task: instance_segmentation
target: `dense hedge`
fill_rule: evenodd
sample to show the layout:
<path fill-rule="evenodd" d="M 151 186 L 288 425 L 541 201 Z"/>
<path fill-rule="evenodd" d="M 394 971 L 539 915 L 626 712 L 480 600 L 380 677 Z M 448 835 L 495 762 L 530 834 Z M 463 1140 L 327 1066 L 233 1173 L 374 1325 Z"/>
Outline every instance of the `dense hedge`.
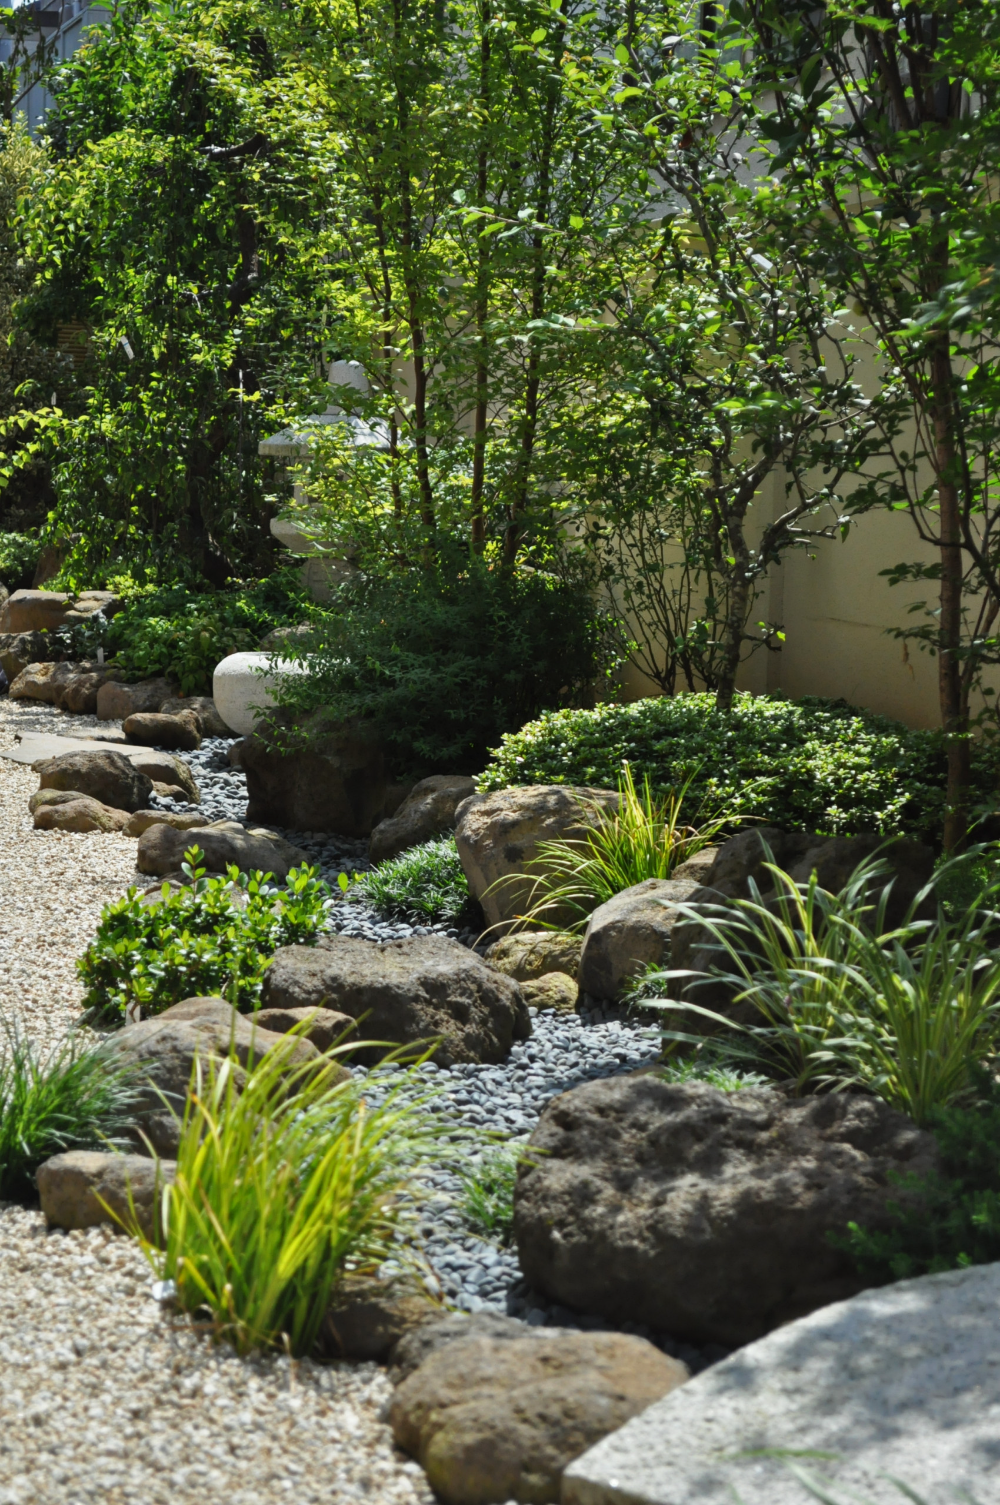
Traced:
<path fill-rule="evenodd" d="M 691 777 L 691 812 L 700 802 L 713 809 L 720 805 L 785 827 L 833 833 L 902 832 L 933 839 L 939 833 L 944 807 L 945 755 L 941 733 L 910 730 L 899 723 L 842 702 L 810 697 L 795 701 L 741 694 L 729 715 L 715 711 L 713 694 L 686 695 L 549 713 L 504 737 L 479 783 L 484 792 L 517 784 L 554 783 L 615 787 L 622 762 L 628 759 L 637 778 L 647 773 L 655 789 L 674 787 Z M 1000 778 L 1000 750 L 977 742 L 973 754 L 974 800 L 984 809 L 993 807 Z"/>

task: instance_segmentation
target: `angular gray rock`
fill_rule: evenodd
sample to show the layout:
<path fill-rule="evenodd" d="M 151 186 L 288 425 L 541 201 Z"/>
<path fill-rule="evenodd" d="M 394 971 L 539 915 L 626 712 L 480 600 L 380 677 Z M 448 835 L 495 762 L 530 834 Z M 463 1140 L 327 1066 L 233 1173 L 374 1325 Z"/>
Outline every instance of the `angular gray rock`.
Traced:
<path fill-rule="evenodd" d="M 767 1336 L 700 1374 L 684 1388 L 658 1402 L 570 1464 L 562 1479 L 562 1505 L 734 1505 L 802 1505 L 811 1497 L 779 1457 L 766 1457 L 767 1451 L 792 1453 L 790 1461 L 831 1482 L 826 1499 L 900 1505 L 905 1495 L 889 1481 L 907 1484 L 913 1500 L 995 1502 L 1000 1499 L 997 1452 L 1000 1376 L 996 1346 L 996 1315 L 1000 1301 L 1000 1263 L 907 1280 L 824 1308 Z"/>
<path fill-rule="evenodd" d="M 291 868 L 308 864 L 311 860 L 306 853 L 266 829 L 257 828 L 247 829 L 236 821 L 218 821 L 197 828 L 195 835 L 162 822 L 149 826 L 139 837 L 136 860 L 139 872 L 160 876 L 175 872 L 181 868 L 185 852 L 196 844 L 204 854 L 203 866 L 210 872 L 225 872 L 229 864 L 247 872 L 261 870 L 272 873 L 278 882 L 285 882 Z"/>
<path fill-rule="evenodd" d="M 147 746 L 184 751 L 193 751 L 200 747 L 202 739 L 200 721 L 192 710 L 188 709 L 175 715 L 161 712 L 134 712 L 123 720 L 123 731 L 130 740 Z"/>
<path fill-rule="evenodd" d="M 516 787 L 468 798 L 458 809 L 455 833 L 456 843 L 472 896 L 480 902 L 489 928 L 509 930 L 511 922 L 526 909 L 533 886 L 531 880 L 501 882 L 529 871 L 541 842 L 579 839 L 601 819 L 600 811 L 615 812 L 619 798 L 615 792 L 603 789 L 557 785 Z M 567 923 L 576 917 L 552 911 L 545 916 L 547 923 Z"/>
<path fill-rule="evenodd" d="M 109 683 L 102 687 L 97 696 L 96 711 L 97 717 L 102 720 L 123 720 L 135 713 L 158 710 L 163 702 L 175 696 L 177 687 L 168 679 L 160 677 L 129 684 Z"/>
<path fill-rule="evenodd" d="M 90 752 L 72 752 L 39 761 L 32 765 L 39 776 L 41 789 L 75 790 L 114 808 L 131 812 L 146 806 L 153 791 L 153 780 L 121 752 L 109 749 Z"/>
<path fill-rule="evenodd" d="M 134 1222 L 146 1238 L 152 1239 L 156 1230 L 159 1197 L 163 1187 L 173 1181 L 176 1167 L 172 1160 L 158 1160 L 136 1154 L 77 1150 L 55 1155 L 43 1163 L 36 1173 L 41 1209 L 50 1226 L 70 1231 L 108 1224 L 130 1232 Z"/>
<path fill-rule="evenodd" d="M 690 903 L 701 891 L 697 881 L 649 879 L 616 895 L 593 911 L 584 934 L 578 976 L 581 991 L 597 999 L 618 1000 L 629 983 L 643 973 L 649 965 L 666 966 L 670 963 L 672 931 L 681 917 L 676 906 Z"/>
<path fill-rule="evenodd" d="M 277 1034 L 285 1034 L 307 1022 L 309 1027 L 303 1034 L 321 1052 L 327 1051 L 343 1036 L 347 1035 L 347 1043 L 356 1038 L 353 1019 L 348 1015 L 324 1008 L 283 1008 L 274 1007 L 259 1009 L 253 1017 L 258 1027 Z"/>
<path fill-rule="evenodd" d="M 641 1338 L 615 1333 L 529 1333 L 519 1339 L 464 1337 L 437 1349 L 397 1387 L 389 1409 L 394 1441 L 420 1462 L 443 1505 L 499 1505 L 512 1500 L 537 1505 L 558 1501 L 562 1470 L 584 1450 L 687 1380 L 688 1369 Z"/>
<path fill-rule="evenodd" d="M 506 1058 L 514 1041 L 528 1038 L 532 1027 L 518 984 L 491 969 L 473 952 L 450 938 L 434 935 L 380 944 L 343 936 L 325 936 L 316 947 L 293 946 L 279 950 L 265 973 L 262 991 L 262 1007 L 300 1008 L 324 1005 L 359 1021 L 357 1039 L 406 1045 L 441 1038 L 433 1059 L 444 1067 L 459 1062 L 499 1062 Z M 382 1049 L 360 1051 L 359 1060 L 377 1059 L 384 1053 Z"/>
<path fill-rule="evenodd" d="M 511 933 L 490 945 L 485 954 L 486 962 L 521 983 L 533 982 L 548 974 L 563 973 L 575 978 L 578 971 L 583 943 L 581 936 L 570 932 L 525 930 Z"/>
<path fill-rule="evenodd" d="M 475 792 L 475 779 L 462 775 L 435 775 L 419 781 L 404 798 L 392 816 L 381 821 L 371 833 L 369 859 L 376 864 L 396 856 L 405 850 L 454 830 L 457 806 Z"/>
<path fill-rule="evenodd" d="M 927 1173 L 939 1165 L 935 1139 L 878 1099 L 849 1092 L 796 1100 L 764 1088 L 726 1094 L 703 1084 L 671 1085 L 651 1073 L 585 1084 L 549 1102 L 529 1143 L 538 1159 L 521 1166 L 515 1196 L 515 1234 L 523 1274 L 530 1285 L 557 1302 L 616 1321 L 633 1320 L 690 1341 L 739 1345 L 829 1302 L 849 1297 L 865 1285 L 846 1255 L 830 1245 L 828 1234 L 843 1232 L 852 1219 L 873 1230 L 888 1226 L 886 1202 L 907 1196 L 892 1177 Z"/>
<path fill-rule="evenodd" d="M 175 1158 L 179 1142 L 179 1129 L 196 1056 L 204 1062 L 210 1057 L 225 1059 L 232 1049 L 240 1065 L 234 1074 L 237 1087 L 242 1090 L 247 1063 L 280 1045 L 289 1052 L 289 1071 L 319 1058 L 319 1051 L 305 1039 L 291 1044 L 282 1036 L 263 1030 L 220 998 L 186 999 L 152 1018 L 125 1026 L 112 1040 L 111 1059 L 124 1066 L 140 1068 L 149 1086 L 141 1095 L 135 1119 L 135 1139 L 140 1149 L 148 1142 L 154 1153 L 162 1157 Z"/>
<path fill-rule="evenodd" d="M 298 722 L 283 712 L 273 712 L 259 728 L 241 742 L 241 765 L 247 777 L 248 818 L 298 830 L 329 831 L 354 838 L 367 836 L 382 817 L 386 793 L 386 775 L 382 745 L 374 728 L 363 722 L 338 722 L 320 711 Z M 285 750 L 275 750 L 277 741 Z"/>

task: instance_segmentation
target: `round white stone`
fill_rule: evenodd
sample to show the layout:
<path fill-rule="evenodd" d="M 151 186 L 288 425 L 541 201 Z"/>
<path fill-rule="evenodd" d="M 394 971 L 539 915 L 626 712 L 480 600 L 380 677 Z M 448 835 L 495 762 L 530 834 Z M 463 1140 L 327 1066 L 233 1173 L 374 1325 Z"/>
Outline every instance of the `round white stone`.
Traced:
<path fill-rule="evenodd" d="M 252 734 L 260 712 L 275 703 L 275 688 L 279 674 L 305 673 L 306 665 L 298 660 L 275 660 L 267 652 L 244 652 L 228 656 L 216 667 L 213 677 L 213 697 L 217 710 L 231 730 L 240 735 Z"/>

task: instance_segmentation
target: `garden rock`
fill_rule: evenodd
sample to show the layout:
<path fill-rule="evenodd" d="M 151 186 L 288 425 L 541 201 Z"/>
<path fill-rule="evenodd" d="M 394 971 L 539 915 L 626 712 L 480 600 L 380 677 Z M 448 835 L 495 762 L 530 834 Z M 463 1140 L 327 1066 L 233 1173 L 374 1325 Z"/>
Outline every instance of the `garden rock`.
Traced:
<path fill-rule="evenodd" d="M 19 674 L 31 664 L 40 664 L 48 661 L 53 645 L 50 639 L 43 633 L 35 631 L 23 633 L 0 633 L 0 664 L 10 684 L 14 683 Z"/>
<path fill-rule="evenodd" d="M 500 880 L 528 872 L 541 842 L 578 839 L 601 818 L 590 806 L 612 813 L 617 809 L 618 795 L 610 790 L 550 785 L 518 787 L 470 797 L 459 807 L 455 832 L 456 843 L 472 896 L 481 903 L 488 926 L 506 928 L 525 909 L 532 887 L 531 879 L 497 885 Z M 561 917 L 554 911 L 546 917 L 556 924 Z"/>
<path fill-rule="evenodd" d="M 828 1501 L 976 1501 L 997 1501 L 997 1415 L 1000 1408 L 1000 1367 L 997 1363 L 995 1325 L 1000 1292 L 1000 1265 L 995 1263 L 898 1282 L 823 1309 L 772 1334 L 701 1373 L 684 1388 L 654 1405 L 570 1465 L 563 1477 L 562 1505 L 735 1505 L 802 1505 L 811 1497 L 784 1460 L 807 1445 L 822 1462 L 801 1461 L 829 1484 L 820 1497 Z"/>
<path fill-rule="evenodd" d="M 193 697 L 174 697 L 163 702 L 158 709 L 161 714 L 175 716 L 188 711 L 192 712 L 197 720 L 201 736 L 227 738 L 232 734 L 220 715 L 211 697 Z"/>
<path fill-rule="evenodd" d="M 389 1377 L 395 1385 L 401 1383 L 434 1353 L 458 1340 L 483 1337 L 499 1341 L 506 1341 L 525 1338 L 526 1326 L 522 1321 L 496 1313 L 484 1311 L 472 1315 L 461 1312 L 452 1312 L 411 1330 L 401 1338 L 389 1355 L 390 1371 Z M 552 1336 L 564 1329 L 546 1329 L 546 1336 Z"/>
<path fill-rule="evenodd" d="M 148 1144 L 156 1155 L 176 1157 L 181 1117 L 196 1055 L 204 1062 L 208 1057 L 227 1058 L 232 1048 L 239 1064 L 233 1078 L 239 1091 L 245 1083 L 245 1068 L 252 1057 L 257 1060 L 280 1044 L 288 1053 L 287 1067 L 291 1070 L 319 1058 L 319 1053 L 309 1041 L 299 1040 L 292 1045 L 283 1036 L 264 1031 L 220 998 L 187 999 L 154 1017 L 125 1026 L 114 1038 L 111 1048 L 116 1064 L 140 1069 L 148 1085 L 141 1096 L 136 1112 L 135 1135 L 138 1145 Z"/>
<path fill-rule="evenodd" d="M 28 664 L 10 684 L 9 695 L 12 700 L 31 700 L 53 705 L 57 704 L 63 692 L 78 672 L 78 665 L 68 662 L 38 662 Z"/>
<path fill-rule="evenodd" d="M 153 1238 L 160 1193 L 164 1185 L 174 1181 L 176 1166 L 170 1159 L 156 1161 L 142 1155 L 78 1150 L 55 1155 L 40 1165 L 36 1175 L 41 1207 L 49 1226 L 71 1231 L 109 1223 L 130 1231 L 135 1225 L 146 1238 Z"/>
<path fill-rule="evenodd" d="M 581 991 L 597 999 L 610 1000 L 619 998 L 629 983 L 651 966 L 666 966 L 670 963 L 672 931 L 680 918 L 677 905 L 690 903 L 702 891 L 698 882 L 673 879 L 649 879 L 621 892 L 597 908 L 591 916 L 584 934 L 578 976 Z"/>
<path fill-rule="evenodd" d="M 338 1284 L 320 1334 L 319 1343 L 326 1356 L 347 1360 L 384 1362 L 400 1340 L 416 1330 L 440 1322 L 444 1309 L 416 1279 L 404 1277 L 389 1280 L 348 1274 Z"/>
<path fill-rule="evenodd" d="M 934 1138 L 878 1099 L 848 1092 L 795 1100 L 768 1089 L 747 1089 L 727 1094 L 703 1084 L 670 1084 L 652 1074 L 587 1083 L 550 1101 L 529 1143 L 538 1158 L 520 1167 L 515 1196 L 515 1232 L 522 1271 L 529 1284 L 556 1302 L 616 1321 L 640 1322 L 689 1341 L 741 1345 L 822 1305 L 850 1296 L 865 1285 L 847 1256 L 830 1245 L 828 1234 L 845 1232 L 850 1220 L 874 1230 L 888 1227 L 886 1202 L 907 1196 L 893 1177 L 928 1173 L 939 1164 Z"/>
<path fill-rule="evenodd" d="M 130 740 L 154 747 L 187 751 L 193 751 L 201 746 L 202 736 L 199 720 L 193 711 L 187 710 L 175 715 L 158 712 L 135 712 L 123 721 L 123 731 Z"/>
<path fill-rule="evenodd" d="M 227 656 L 216 666 L 213 676 L 213 699 L 222 718 L 233 732 L 242 735 L 251 734 L 275 702 L 275 691 L 279 676 L 306 672 L 306 665 L 300 660 L 281 660 L 262 652 L 242 652 Z"/>
<path fill-rule="evenodd" d="M 336 721 L 322 711 L 297 721 L 283 713 L 274 713 L 263 730 L 245 738 L 241 746 L 241 765 L 247 777 L 248 817 L 297 830 L 328 831 L 354 838 L 367 836 L 382 815 L 386 794 L 386 776 L 382 744 L 374 727 L 360 721 Z M 291 750 L 279 751 L 267 738 L 290 738 Z"/>
<path fill-rule="evenodd" d="M 164 785 L 174 791 L 174 796 L 195 804 L 200 803 L 200 791 L 189 766 L 183 759 L 168 751 L 135 748 L 128 751 L 127 756 L 133 767 L 151 779 L 155 786 Z M 164 789 L 156 788 L 156 793 L 164 793 Z"/>
<path fill-rule="evenodd" d="M 294 626 L 283 626 L 272 629 L 261 640 L 258 646 L 260 651 L 269 653 L 281 648 L 285 644 L 291 642 L 308 642 L 314 634 L 314 628 L 307 623 Z"/>
<path fill-rule="evenodd" d="M 331 1007 L 359 1021 L 357 1039 L 410 1046 L 440 1038 L 433 1060 L 448 1067 L 458 1062 L 499 1062 L 506 1058 L 514 1041 L 529 1038 L 532 1027 L 519 986 L 487 966 L 475 953 L 450 938 L 434 935 L 380 944 L 344 936 L 326 936 L 314 947 L 296 946 L 279 949 L 263 977 L 262 1003 L 265 1008 Z M 379 1059 L 385 1048 L 359 1052 L 359 1059 Z"/>
<path fill-rule="evenodd" d="M 61 626 L 82 623 L 101 610 L 108 618 L 121 606 L 121 599 L 112 592 L 88 591 L 76 597 L 63 592 L 30 589 L 14 591 L 0 609 L 0 633 L 19 633 L 35 631 L 50 631 Z"/>
<path fill-rule="evenodd" d="M 73 714 L 95 715 L 98 693 L 104 684 L 116 681 L 120 676 L 121 671 L 92 664 L 81 664 L 78 671 L 69 678 L 59 689 L 55 703 L 64 710 Z"/>
<path fill-rule="evenodd" d="M 533 981 L 520 984 L 526 1004 L 541 1009 L 552 1009 L 564 1011 L 573 1011 L 577 1005 L 580 990 L 576 980 L 565 973 L 551 972 Z"/>
<path fill-rule="evenodd" d="M 179 813 L 154 810 L 141 810 L 132 814 L 124 828 L 124 834 L 131 837 L 139 837 L 152 826 L 160 824 L 167 825 L 178 831 L 189 831 L 208 825 L 207 817 L 196 813 Z"/>
<path fill-rule="evenodd" d="M 460 775 L 435 775 L 419 781 L 402 800 L 394 814 L 377 825 L 372 833 L 370 844 L 370 860 L 376 864 L 396 856 L 405 850 L 454 829 L 457 806 L 475 792 L 475 781 L 471 777 Z"/>
<path fill-rule="evenodd" d="M 582 937 L 569 932 L 550 931 L 519 931 L 506 936 L 495 942 L 487 950 L 484 957 L 488 963 L 520 983 L 533 982 L 547 974 L 562 973 L 575 977 L 578 971 L 582 947 Z"/>
<path fill-rule="evenodd" d="M 73 791 L 52 791 L 69 797 L 56 802 L 42 804 L 34 810 L 33 827 L 42 830 L 57 830 L 79 833 L 102 832 L 121 832 L 130 818 L 124 810 L 110 807 L 91 797 L 77 794 Z"/>
<path fill-rule="evenodd" d="M 78 791 L 117 809 L 131 812 L 146 806 L 153 790 L 151 778 L 122 753 L 109 749 L 100 751 L 72 752 L 39 761 L 32 765 L 39 775 L 41 788 Z"/>
<path fill-rule="evenodd" d="M 291 868 L 308 864 L 309 856 L 272 832 L 262 828 L 246 829 L 239 822 L 223 820 L 199 827 L 196 842 L 204 854 L 203 866 L 209 871 L 223 873 L 231 864 L 246 872 L 260 870 L 271 872 L 278 882 L 285 882 Z M 189 832 L 158 821 L 139 836 L 136 862 L 139 872 L 160 876 L 179 870 L 192 841 Z"/>
<path fill-rule="evenodd" d="M 274 1007 L 259 1009 L 254 1017 L 259 1027 L 273 1033 L 285 1034 L 305 1023 L 309 1026 L 303 1035 L 321 1052 L 326 1052 L 343 1036 L 354 1028 L 354 1020 L 348 1015 L 324 1008 L 283 1008 Z"/>
<path fill-rule="evenodd" d="M 688 1370 L 643 1339 L 616 1333 L 534 1333 L 510 1340 L 475 1337 L 454 1341 L 432 1353 L 395 1391 L 389 1418 L 397 1444 L 418 1459 L 438 1497 L 447 1505 L 499 1505 L 512 1500 L 536 1505 L 558 1501 L 562 1470 L 584 1450 L 687 1380 Z"/>
<path fill-rule="evenodd" d="M 102 720 L 124 720 L 133 714 L 158 710 L 162 703 L 176 694 L 175 686 L 170 680 L 161 677 L 146 680 L 131 684 L 107 683 L 98 693 L 96 711 L 97 717 Z"/>
<path fill-rule="evenodd" d="M 703 848 L 692 857 L 676 867 L 671 875 L 674 880 L 688 880 L 704 886 L 707 882 L 719 851 L 719 847 L 712 846 Z"/>

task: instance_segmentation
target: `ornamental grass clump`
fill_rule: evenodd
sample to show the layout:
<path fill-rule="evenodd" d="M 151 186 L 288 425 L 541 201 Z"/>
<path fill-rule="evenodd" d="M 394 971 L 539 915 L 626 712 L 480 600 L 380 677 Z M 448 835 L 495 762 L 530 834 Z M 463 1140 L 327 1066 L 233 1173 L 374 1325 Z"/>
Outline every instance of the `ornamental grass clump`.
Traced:
<path fill-rule="evenodd" d="M 662 1007 L 703 1017 L 748 1036 L 773 1075 L 790 1080 L 796 1092 L 857 1087 L 873 1092 L 923 1125 L 933 1111 L 970 1098 L 973 1070 L 995 1058 L 1000 1040 L 1000 913 L 994 908 L 998 889 L 990 887 L 958 920 L 950 920 L 939 902 L 932 918 L 923 917 L 950 873 L 946 863 L 913 899 L 899 926 L 888 927 L 889 868 L 873 858 L 857 868 L 844 888 L 835 894 L 821 888 L 814 873 L 806 884 L 795 882 L 771 860 L 765 864 L 776 891 L 765 896 L 752 882 L 750 897 L 724 906 L 677 906 L 706 930 L 720 962 L 705 976 L 728 991 L 735 1005 L 753 1004 L 760 1022 L 741 1025 L 692 1001 L 663 1001 Z M 665 971 L 663 981 L 685 979 L 689 996 L 697 993 L 697 974 Z M 677 1030 L 667 1032 L 671 1041 L 690 1043 L 699 1037 Z"/>
<path fill-rule="evenodd" d="M 729 812 L 710 814 L 698 810 L 689 822 L 683 816 L 688 790 L 687 784 L 659 799 L 654 796 L 648 777 L 644 777 L 641 794 L 637 791 L 630 765 L 626 761 L 618 775 L 618 806 L 612 811 L 583 797 L 579 801 L 581 815 L 589 826 L 579 837 L 541 842 L 526 874 L 507 875 L 492 886 L 495 891 L 530 882 L 521 923 L 525 926 L 581 931 L 596 908 L 617 894 L 648 879 L 668 879 L 681 864 L 711 844 L 721 830 L 738 819 Z"/>
<path fill-rule="evenodd" d="M 28 1200 L 35 1195 L 34 1172 L 48 1157 L 69 1150 L 124 1146 L 123 1131 L 133 1122 L 140 1089 L 135 1070 L 114 1063 L 105 1044 L 94 1045 L 71 1031 L 47 1057 L 11 1023 L 3 1021 L 0 1033 L 0 1199 Z"/>
<path fill-rule="evenodd" d="M 366 1102 L 365 1083 L 344 1079 L 337 1058 L 346 1047 L 290 1071 L 288 1059 L 302 1027 L 246 1069 L 245 1083 L 236 1060 L 196 1062 L 181 1131 L 174 1184 L 164 1188 L 161 1205 L 162 1249 L 145 1240 L 142 1247 L 160 1279 L 172 1283 L 175 1303 L 190 1314 L 205 1313 L 217 1337 L 229 1341 L 242 1355 L 256 1348 L 279 1348 L 299 1357 L 312 1351 L 337 1282 L 347 1270 L 373 1268 L 403 1251 L 396 1233 L 419 1197 L 418 1174 L 443 1159 L 440 1132 L 428 1107 L 429 1094 L 414 1094 L 411 1071 L 393 1072 L 394 1085 L 375 1106 Z"/>

